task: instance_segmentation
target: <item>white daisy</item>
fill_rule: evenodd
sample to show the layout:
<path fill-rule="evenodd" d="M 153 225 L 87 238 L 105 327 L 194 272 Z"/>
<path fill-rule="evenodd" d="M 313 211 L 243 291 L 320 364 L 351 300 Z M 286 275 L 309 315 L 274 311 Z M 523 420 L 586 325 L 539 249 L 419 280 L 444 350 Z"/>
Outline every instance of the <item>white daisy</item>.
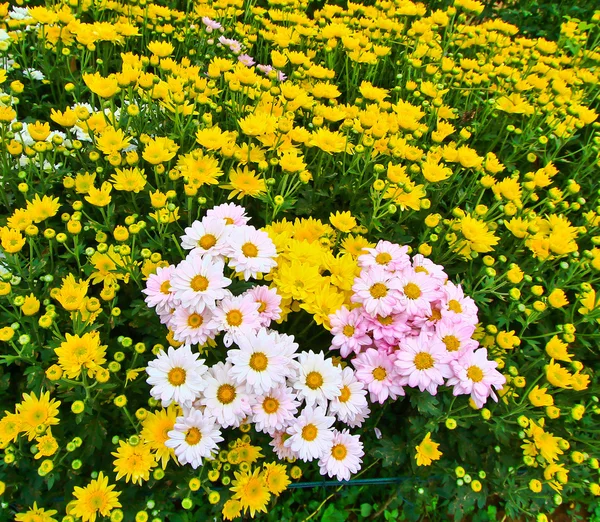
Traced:
<path fill-rule="evenodd" d="M 258 310 L 259 306 L 250 296 L 229 296 L 222 300 L 214 311 L 214 317 L 211 325 L 221 331 L 225 332 L 223 341 L 226 347 L 229 347 L 238 336 L 242 336 L 250 332 L 255 332 L 261 327 Z"/>
<path fill-rule="evenodd" d="M 215 301 L 223 298 L 228 294 L 225 288 L 231 284 L 231 280 L 223 276 L 224 263 L 209 256 L 191 255 L 177 265 L 171 279 L 171 285 L 175 299 L 179 300 L 182 306 L 193 309 L 200 313 L 207 307 L 215 308 Z"/>
<path fill-rule="evenodd" d="M 215 419 L 205 415 L 201 412 L 197 410 L 191 410 L 188 415 L 177 417 L 173 430 L 168 432 L 169 439 L 165 443 L 166 447 L 173 448 L 180 464 L 190 464 L 195 469 L 202 465 L 202 458 L 211 458 L 214 454 L 218 452 L 218 443 L 223 441 L 220 430 L 215 424 Z"/>
<path fill-rule="evenodd" d="M 244 336 L 241 336 L 235 341 L 239 348 L 227 351 L 227 360 L 233 364 L 231 373 L 238 384 L 246 384 L 257 394 L 266 393 L 279 384 L 283 384 L 287 376 L 293 373 L 288 357 L 280 354 L 283 343 L 277 342 L 277 337 L 266 329 L 262 328 L 256 333 L 251 332 Z"/>
<path fill-rule="evenodd" d="M 173 332 L 173 336 L 176 341 L 192 345 L 204 345 L 208 339 L 214 339 L 218 332 L 218 328 L 212 326 L 213 315 L 207 307 L 200 313 L 190 309 L 180 306 L 175 311 L 170 319 L 168 325 Z"/>
<path fill-rule="evenodd" d="M 291 389 L 283 385 L 274 388 L 265 394 L 258 396 L 252 409 L 253 413 L 253 420 L 257 431 L 261 431 L 269 433 L 280 430 L 284 430 L 297 412 L 300 403 Z"/>
<path fill-rule="evenodd" d="M 207 385 L 200 402 L 206 408 L 205 413 L 215 418 L 222 428 L 232 427 L 238 427 L 244 419 L 252 413 L 252 404 L 255 398 L 246 392 L 246 388 L 237 384 L 230 374 L 231 364 L 219 362 L 210 369 L 208 375 L 205 379 Z"/>
<path fill-rule="evenodd" d="M 332 445 L 334 434 L 331 427 L 335 421 L 334 417 L 326 416 L 324 409 L 320 407 L 314 408 L 307 406 L 296 420 L 286 431 L 291 437 L 284 442 L 285 446 L 290 448 L 300 459 L 306 462 L 324 457 L 330 450 Z"/>
<path fill-rule="evenodd" d="M 146 371 L 149 376 L 146 382 L 153 386 L 150 392 L 153 398 L 161 401 L 163 407 L 167 407 L 173 402 L 183 405 L 192 403 L 206 387 L 204 376 L 207 370 L 203 359 L 198 361 L 199 353 L 192 353 L 189 344 L 176 349 L 170 346 L 167 353 L 161 351 L 155 360 L 149 362 Z"/>
<path fill-rule="evenodd" d="M 244 207 L 231 203 L 224 203 L 207 210 L 205 218 L 217 218 L 223 220 L 228 225 L 242 226 L 247 224 L 249 220 Z"/>
<path fill-rule="evenodd" d="M 342 376 L 342 368 L 333 365 L 331 359 L 325 359 L 323 352 L 315 353 L 311 351 L 300 353 L 298 364 L 299 374 L 292 387 L 298 392 L 298 398 L 306 400 L 306 404 L 310 406 L 316 404 L 323 407 L 327 407 L 327 401 L 333 399 L 341 394 Z"/>
<path fill-rule="evenodd" d="M 335 429 L 331 448 L 327 454 L 319 460 L 320 474 L 335 477 L 339 480 L 349 480 L 351 475 L 357 473 L 360 469 L 362 461 L 361 457 L 364 456 L 363 444 L 360 440 L 359 435 L 351 435 L 346 429 L 340 432 Z"/>
<path fill-rule="evenodd" d="M 351 367 L 347 367 L 342 370 L 342 383 L 339 396 L 334 398 L 329 404 L 329 414 L 334 414 L 340 421 L 345 423 L 354 421 L 359 416 L 364 419 L 370 414 L 366 397 L 367 391 L 362 382 L 358 381 Z"/>
<path fill-rule="evenodd" d="M 230 258 L 229 262 L 229 266 L 239 273 L 243 274 L 245 281 L 252 277 L 256 277 L 261 274 L 270 272 L 277 264 L 275 260 L 277 256 L 276 248 L 272 240 L 266 232 L 258 230 L 251 226 L 245 226 L 234 229 L 229 238 L 229 248 L 226 255 Z"/>
<path fill-rule="evenodd" d="M 224 220 L 216 218 L 209 218 L 205 217 L 202 221 L 196 221 L 189 227 L 185 228 L 185 233 L 181 238 L 181 244 L 184 249 L 193 251 L 192 253 L 212 256 L 215 257 L 221 257 L 228 244 L 227 239 L 232 229 L 226 225 Z"/>

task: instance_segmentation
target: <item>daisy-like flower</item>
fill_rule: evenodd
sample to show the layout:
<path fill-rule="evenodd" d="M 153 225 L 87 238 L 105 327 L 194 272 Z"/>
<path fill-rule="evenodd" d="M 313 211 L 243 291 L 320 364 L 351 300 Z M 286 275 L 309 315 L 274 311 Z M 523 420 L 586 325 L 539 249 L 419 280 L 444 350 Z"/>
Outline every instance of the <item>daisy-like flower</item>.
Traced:
<path fill-rule="evenodd" d="M 320 407 L 313 408 L 307 405 L 296 420 L 286 431 L 291 437 L 285 441 L 284 445 L 290 448 L 299 458 L 305 462 L 324 457 L 331 448 L 334 436 L 333 431 L 331 427 L 335 421 L 335 417 L 327 416 L 324 409 Z"/>
<path fill-rule="evenodd" d="M 398 382 L 398 376 L 391 356 L 370 347 L 351 361 L 356 370 L 355 377 L 365 385 L 370 394 L 371 401 L 383 404 L 388 398 L 395 399 L 400 395 L 405 395 L 403 388 Z"/>
<path fill-rule="evenodd" d="M 402 310 L 411 317 L 418 315 L 431 315 L 431 307 L 430 302 L 439 298 L 439 283 L 427 274 L 406 270 L 401 275 L 399 278 L 401 289 L 401 295 L 399 299 Z"/>
<path fill-rule="evenodd" d="M 356 278 L 352 287 L 353 295 L 351 301 L 361 303 L 368 314 L 372 316 L 380 315 L 387 316 L 394 312 L 398 311 L 399 301 L 401 294 L 401 288 L 399 280 L 382 267 L 375 266 L 367 270 L 362 271 L 360 277 Z"/>
<path fill-rule="evenodd" d="M 291 436 L 285 431 L 281 430 L 277 430 L 270 434 L 272 438 L 271 442 L 269 443 L 279 460 L 283 460 L 287 459 L 296 458 L 296 455 L 294 453 L 285 443 Z"/>
<path fill-rule="evenodd" d="M 275 260 L 277 256 L 276 248 L 268 233 L 258 230 L 251 226 L 238 227 L 232 231 L 229 240 L 229 247 L 226 254 L 230 259 L 228 265 L 239 273 L 243 274 L 245 281 L 252 277 L 256 277 L 261 274 L 270 272 L 277 264 Z"/>
<path fill-rule="evenodd" d="M 150 361 L 146 370 L 149 376 L 146 382 L 152 386 L 150 393 L 156 400 L 160 400 L 163 407 L 168 407 L 173 401 L 182 405 L 190 405 L 196 399 L 206 386 L 203 376 L 207 371 L 207 367 L 203 364 L 205 360 L 198 360 L 199 354 L 192 352 L 188 344 L 176 349 L 170 346 L 167 353 L 161 351 L 155 360 Z"/>
<path fill-rule="evenodd" d="M 218 452 L 218 443 L 223 441 L 220 430 L 216 425 L 216 421 L 213 417 L 207 416 L 197 410 L 192 410 L 185 416 L 178 417 L 173 430 L 168 433 L 170 439 L 165 443 L 167 447 L 173 448 L 176 456 L 181 464 L 190 464 L 195 469 L 202 465 L 202 459 L 211 457 Z"/>
<path fill-rule="evenodd" d="M 351 435 L 346 428 L 341 431 L 333 430 L 334 434 L 331 447 L 327 453 L 319 460 L 320 474 L 335 477 L 340 481 L 349 480 L 351 475 L 357 473 L 360 469 L 362 461 L 361 457 L 364 456 L 363 444 L 360 440 L 359 435 Z"/>
<path fill-rule="evenodd" d="M 244 419 L 252 413 L 252 405 L 254 398 L 246 392 L 245 386 L 241 386 L 235 382 L 230 373 L 232 367 L 230 363 L 225 363 L 219 362 L 209 369 L 208 375 L 205 379 L 207 385 L 200 400 L 200 404 L 206 407 L 204 413 L 215 418 L 222 428 L 226 428 L 231 426 L 238 427 Z"/>
<path fill-rule="evenodd" d="M 465 295 L 460 285 L 455 285 L 449 281 L 441 287 L 443 298 L 441 314 L 444 319 L 448 318 L 455 322 L 460 322 L 470 324 L 474 326 L 478 323 L 478 309 L 473 299 Z"/>
<path fill-rule="evenodd" d="M 413 257 L 412 263 L 412 267 L 413 271 L 419 273 L 423 273 L 432 277 L 438 281 L 442 286 L 448 280 L 448 276 L 444 271 L 443 266 L 435 264 L 429 259 L 420 254 L 418 254 Z"/>
<path fill-rule="evenodd" d="M 437 345 L 448 353 L 449 359 L 456 359 L 466 352 L 470 352 L 474 350 L 478 347 L 478 342 L 471 338 L 475 330 L 475 326 L 468 323 L 460 322 L 454 322 L 450 319 L 443 319 L 436 324 L 433 337 L 430 342 Z"/>
<path fill-rule="evenodd" d="M 249 220 L 246 214 L 245 208 L 239 205 L 232 203 L 224 203 L 207 210 L 205 218 L 215 218 L 224 220 L 227 225 L 243 226 L 247 224 Z"/>
<path fill-rule="evenodd" d="M 171 308 L 173 304 L 173 294 L 171 290 L 171 278 L 176 266 L 170 265 L 171 266 L 157 268 L 156 273 L 149 276 L 146 284 L 146 288 L 141 291 L 146 295 L 145 301 L 149 308 L 156 308 L 157 313 L 163 313 Z"/>
<path fill-rule="evenodd" d="M 346 357 L 351 353 L 359 353 L 363 346 L 368 346 L 372 344 L 371 338 L 366 333 L 366 325 L 363 314 L 361 309 L 355 309 L 351 311 L 343 305 L 338 311 L 333 314 L 329 315 L 331 330 L 333 336 L 330 349 L 339 349 L 342 357 Z"/>
<path fill-rule="evenodd" d="M 224 298 L 214 310 L 214 315 L 211 325 L 221 331 L 225 332 L 223 341 L 226 347 L 229 347 L 237 337 L 245 335 L 250 332 L 256 332 L 261 326 L 258 313 L 259 305 L 249 296 L 240 295 L 242 296 L 233 296 Z"/>
<path fill-rule="evenodd" d="M 342 383 L 339 396 L 334 398 L 329 404 L 329 408 L 328 413 L 336 416 L 340 421 L 345 423 L 352 422 L 361 417 L 362 419 L 367 418 L 370 413 L 366 397 L 367 393 L 362 382 L 358 381 L 351 367 L 347 367 L 342 370 Z"/>
<path fill-rule="evenodd" d="M 282 310 L 281 307 L 282 298 L 277 292 L 276 288 L 270 288 L 264 285 L 257 285 L 246 291 L 243 295 L 247 295 L 251 297 L 254 302 L 258 304 L 259 320 L 262 326 L 268 327 L 272 321 L 276 321 L 280 319 Z"/>
<path fill-rule="evenodd" d="M 419 388 L 421 392 L 426 390 L 434 396 L 437 392 L 437 387 L 444 384 L 444 378 L 452 377 L 452 372 L 447 362 L 448 358 L 447 353 L 442 347 L 430 342 L 426 333 L 416 337 L 406 338 L 400 351 L 396 352 L 397 359 L 395 363 L 400 379 L 400 384 Z"/>
<path fill-rule="evenodd" d="M 374 248 L 365 248 L 364 250 L 367 252 L 358 257 L 358 263 L 361 268 L 368 268 L 374 266 L 382 267 L 390 272 L 400 271 L 410 267 L 410 258 L 408 255 L 408 246 L 401 246 L 388 241 L 380 240 Z"/>
<path fill-rule="evenodd" d="M 283 430 L 287 427 L 297 412 L 300 403 L 291 389 L 284 385 L 281 385 L 274 388 L 267 393 L 258 396 L 252 409 L 253 413 L 253 420 L 256 430 L 268 433 Z"/>
<path fill-rule="evenodd" d="M 171 278 L 171 286 L 175 298 L 185 307 L 201 313 L 205 307 L 214 308 L 216 300 L 222 299 L 228 294 L 225 288 L 231 284 L 231 280 L 223 276 L 224 263 L 209 256 L 196 256 L 192 255 L 181 262 L 177 266 Z"/>
<path fill-rule="evenodd" d="M 208 339 L 214 339 L 218 332 L 218 327 L 212 323 L 213 315 L 207 307 L 200 313 L 190 309 L 180 306 L 175 311 L 170 318 L 168 325 L 173 330 L 173 336 L 176 341 L 192 345 L 204 345 Z"/>
<path fill-rule="evenodd" d="M 397 345 L 406 335 L 410 333 L 411 329 L 408 323 L 408 315 L 404 313 L 393 313 L 387 316 L 377 315 L 374 317 L 364 314 L 366 330 L 373 338 L 373 343 L 378 348 L 381 340 L 390 345 Z"/>
<path fill-rule="evenodd" d="M 228 350 L 227 360 L 233 364 L 231 371 L 232 376 L 239 385 L 247 384 L 251 390 L 258 394 L 269 392 L 274 387 L 285 382 L 286 377 L 293 374 L 294 369 L 290 365 L 289 358 L 281 354 L 281 344 L 274 333 L 262 328 L 256 333 L 251 332 L 244 336 L 240 336 L 236 341 L 239 349 Z"/>
<path fill-rule="evenodd" d="M 206 217 L 201 221 L 196 221 L 189 227 L 185 228 L 185 233 L 181 238 L 183 248 L 195 254 L 199 254 L 222 258 L 223 251 L 227 248 L 227 240 L 232 228 L 227 226 L 224 220 L 217 218 L 212 218 Z"/>
<path fill-rule="evenodd" d="M 316 403 L 317 406 L 327 407 L 327 401 L 339 396 L 341 392 L 342 376 L 342 371 L 340 367 L 334 366 L 331 359 L 326 359 L 323 352 L 314 353 L 311 349 L 311 351 L 300 353 L 298 362 L 299 374 L 293 384 L 293 388 L 297 391 L 299 399 L 305 399 L 307 405 L 312 406 Z"/>
<path fill-rule="evenodd" d="M 454 386 L 453 395 L 470 394 L 478 409 L 482 407 L 490 395 L 497 403 L 498 399 L 493 389 L 500 390 L 506 382 L 505 377 L 495 369 L 498 364 L 494 361 L 487 360 L 487 350 L 482 348 L 471 352 L 466 352 L 458 359 L 450 362 L 450 367 L 454 375 L 447 381 L 447 386 Z"/>
<path fill-rule="evenodd" d="M 83 488 L 75 486 L 73 492 L 75 499 L 72 504 L 71 514 L 85 522 L 94 522 L 99 515 L 103 517 L 110 516 L 111 510 L 122 507 L 118 499 L 121 493 L 114 490 L 116 485 L 109 485 L 108 479 L 101 470 L 97 479 L 93 479 L 87 486 Z"/>

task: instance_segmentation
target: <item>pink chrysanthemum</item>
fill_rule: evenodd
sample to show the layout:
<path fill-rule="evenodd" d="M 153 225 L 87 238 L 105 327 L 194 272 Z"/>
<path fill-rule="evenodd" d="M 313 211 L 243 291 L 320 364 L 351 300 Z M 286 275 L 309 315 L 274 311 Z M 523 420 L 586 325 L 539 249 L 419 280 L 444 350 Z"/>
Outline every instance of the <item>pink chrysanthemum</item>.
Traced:
<path fill-rule="evenodd" d="M 436 324 L 433 336 L 431 342 L 447 352 L 449 360 L 458 358 L 466 352 L 470 352 L 474 350 L 478 347 L 478 342 L 471 338 L 476 327 L 468 323 L 460 322 L 454 322 L 450 319 L 443 319 Z"/>
<path fill-rule="evenodd" d="M 417 337 L 406 338 L 401 348 L 396 354 L 397 359 L 395 363 L 399 377 L 399 382 L 403 385 L 407 385 L 411 387 L 417 387 L 422 391 L 426 390 L 434 396 L 437 392 L 437 387 L 444 384 L 444 379 L 453 375 L 447 362 L 448 357 L 446 351 L 438 345 L 431 343 L 427 335 L 423 334 Z"/>
<path fill-rule="evenodd" d="M 214 339 L 218 333 L 218 329 L 211 324 L 213 316 L 209 309 L 205 308 L 201 313 L 179 306 L 175 311 L 168 323 L 168 325 L 173 332 L 173 336 L 176 341 L 192 345 L 204 345 L 208 339 Z"/>
<path fill-rule="evenodd" d="M 275 259 L 277 256 L 275 245 L 267 233 L 250 226 L 236 227 L 232 232 L 229 238 L 229 247 L 226 254 L 229 258 L 229 266 L 239 273 L 243 274 L 245 280 L 270 272 L 272 268 L 277 266 Z"/>
<path fill-rule="evenodd" d="M 146 286 L 142 291 L 146 296 L 145 301 L 149 308 L 156 308 L 156 312 L 159 314 L 171 311 L 173 303 L 173 295 L 171 287 L 171 278 L 175 269 L 175 265 L 170 265 L 166 267 L 159 267 L 155 274 L 151 274 L 148 278 Z"/>
<path fill-rule="evenodd" d="M 375 266 L 383 267 L 387 272 L 394 272 L 403 270 L 410 267 L 410 258 L 407 253 L 408 251 L 408 246 L 401 246 L 381 239 L 374 248 L 365 248 L 366 253 L 358 257 L 358 263 L 361 268 L 369 268 Z"/>
<path fill-rule="evenodd" d="M 364 346 L 368 346 L 372 344 L 372 340 L 366 333 L 366 323 L 361 309 L 348 310 L 344 305 L 338 311 L 333 314 L 329 315 L 331 327 L 331 334 L 334 336 L 332 340 L 330 349 L 339 349 L 342 357 L 346 357 L 351 353 L 359 353 Z"/>
<path fill-rule="evenodd" d="M 351 475 L 357 473 L 360 469 L 362 461 L 361 457 L 364 456 L 363 444 L 360 440 L 359 435 L 351 435 L 346 428 L 340 432 L 335 429 L 331 447 L 325 456 L 319 460 L 320 471 L 321 475 L 327 475 L 341 481 L 349 480 Z"/>
<path fill-rule="evenodd" d="M 498 399 L 493 389 L 500 390 L 504 385 L 506 381 L 505 377 L 495 369 L 498 364 L 494 361 L 487 360 L 487 350 L 482 348 L 471 352 L 467 352 L 458 359 L 450 363 L 453 376 L 447 381 L 447 385 L 454 386 L 453 395 L 470 394 L 478 409 L 482 407 L 490 395 L 497 403 Z"/>
<path fill-rule="evenodd" d="M 285 385 L 280 385 L 270 390 L 268 393 L 256 397 L 256 401 L 252 409 L 253 413 L 252 419 L 255 424 L 255 430 L 270 433 L 286 429 L 296 414 L 300 405 L 293 391 Z"/>
<path fill-rule="evenodd" d="M 465 296 L 463 291 L 460 285 L 455 285 L 448 281 L 445 285 L 441 287 L 443 298 L 443 302 L 441 310 L 442 317 L 450 319 L 455 322 L 459 322 L 471 324 L 474 326 L 478 323 L 478 310 L 477 306 L 472 298 Z"/>
<path fill-rule="evenodd" d="M 377 315 L 387 316 L 399 310 L 398 309 L 401 292 L 400 280 L 388 272 L 383 267 L 375 266 L 367 270 L 362 271 L 360 277 L 355 279 L 352 289 L 354 293 L 351 299 L 354 302 L 361 303 L 368 314 L 374 317 Z"/>
<path fill-rule="evenodd" d="M 225 346 L 229 347 L 237 337 L 246 335 L 248 333 L 255 332 L 260 328 L 260 324 L 258 311 L 259 305 L 253 301 L 251 297 L 245 296 L 231 296 L 223 299 L 213 311 L 214 315 L 211 325 L 221 331 L 225 332 L 223 340 Z"/>
<path fill-rule="evenodd" d="M 402 272 L 399 278 L 401 289 L 401 295 L 399 299 L 401 309 L 410 317 L 418 315 L 431 315 L 431 302 L 439 298 L 439 282 L 427 274 L 407 270 Z"/>
<path fill-rule="evenodd" d="M 216 218 L 224 220 L 227 225 L 243 226 L 247 224 L 249 220 L 246 214 L 246 211 L 244 207 L 231 203 L 224 203 L 207 210 L 205 218 Z"/>
<path fill-rule="evenodd" d="M 264 285 L 257 285 L 246 291 L 244 295 L 250 296 L 254 302 L 258 304 L 259 319 L 262 326 L 268 327 L 272 321 L 276 321 L 280 319 L 282 310 L 281 307 L 282 298 L 277 292 L 276 288 L 270 288 Z"/>
<path fill-rule="evenodd" d="M 335 423 L 335 418 L 325 414 L 325 410 L 321 407 L 313 408 L 308 405 L 286 431 L 292 436 L 285 441 L 284 445 L 288 447 L 302 460 L 306 462 L 321 458 L 327 454 L 331 447 L 334 435 L 331 427 Z"/>
<path fill-rule="evenodd" d="M 403 388 L 398 382 L 398 378 L 392 357 L 373 348 L 370 348 L 353 359 L 352 363 L 356 370 L 355 374 L 357 379 L 365 384 L 370 394 L 371 401 L 383 404 L 388 398 L 395 399 L 400 395 L 405 395 Z"/>
<path fill-rule="evenodd" d="M 283 460 L 297 458 L 297 455 L 284 443 L 291 437 L 286 431 L 280 430 L 271 433 L 272 441 L 269 443 L 279 460 Z"/>
<path fill-rule="evenodd" d="M 435 264 L 429 259 L 420 254 L 416 254 L 413 258 L 412 263 L 412 267 L 415 272 L 419 273 L 423 273 L 432 277 L 438 281 L 441 286 L 448 280 L 448 277 L 444 270 L 443 266 Z"/>
<path fill-rule="evenodd" d="M 181 238 L 183 248 L 195 254 L 207 255 L 221 258 L 228 245 L 227 239 L 231 230 L 222 219 L 205 217 L 202 221 L 196 221 L 189 227 L 185 228 L 185 233 Z"/>
<path fill-rule="evenodd" d="M 365 314 L 367 331 L 373 338 L 374 344 L 379 347 L 381 340 L 390 345 L 396 345 L 412 330 L 408 324 L 408 316 L 404 313 L 397 313 L 386 316 L 378 315 L 374 317 Z"/>

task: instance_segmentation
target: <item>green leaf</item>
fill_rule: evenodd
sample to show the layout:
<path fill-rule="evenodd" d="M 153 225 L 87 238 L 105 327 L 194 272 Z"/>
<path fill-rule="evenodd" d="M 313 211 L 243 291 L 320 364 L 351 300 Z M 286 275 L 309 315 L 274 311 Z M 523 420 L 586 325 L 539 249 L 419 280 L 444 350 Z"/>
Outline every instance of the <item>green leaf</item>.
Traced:
<path fill-rule="evenodd" d="M 360 512 L 361 516 L 366 517 L 367 517 L 372 513 L 373 509 L 371 505 L 366 503 L 362 503 L 360 507 Z"/>
<path fill-rule="evenodd" d="M 321 522 L 344 522 L 346 519 L 346 513 L 338 510 L 334 504 L 329 504 L 329 505 L 323 514 L 321 518 Z"/>

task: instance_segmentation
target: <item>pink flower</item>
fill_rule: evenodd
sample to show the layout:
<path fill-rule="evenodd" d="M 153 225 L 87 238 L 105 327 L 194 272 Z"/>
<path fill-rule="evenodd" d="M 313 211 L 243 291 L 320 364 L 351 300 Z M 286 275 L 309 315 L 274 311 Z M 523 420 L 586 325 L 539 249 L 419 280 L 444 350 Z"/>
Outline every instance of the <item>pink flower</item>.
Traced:
<path fill-rule="evenodd" d="M 156 308 L 157 314 L 165 313 L 169 313 L 173 304 L 173 294 L 171 288 L 171 278 L 176 266 L 171 265 L 167 267 L 159 267 L 155 274 L 151 274 L 148 278 L 146 289 L 141 291 L 146 295 L 145 301 L 149 308 Z"/>
<path fill-rule="evenodd" d="M 370 394 L 370 398 L 372 402 L 378 402 L 382 405 L 388 398 L 396 399 L 398 395 L 405 395 L 403 388 L 399 385 L 397 373 L 391 356 L 371 348 L 360 354 L 351 361 L 356 370 L 355 375 L 358 380 L 365 384 Z"/>
<path fill-rule="evenodd" d="M 256 397 L 256 401 L 252 408 L 253 414 L 252 420 L 255 424 L 256 430 L 268 433 L 272 433 L 281 430 L 285 430 L 293 419 L 300 405 L 293 390 L 284 385 L 280 385 L 273 388 L 268 392 Z"/>
<path fill-rule="evenodd" d="M 277 265 L 275 259 L 277 256 L 276 248 L 273 242 L 267 233 L 261 230 L 258 230 L 251 226 L 242 226 L 234 229 L 229 237 L 229 247 L 225 254 L 230 258 L 229 266 L 238 272 L 243 274 L 245 281 L 260 274 L 267 273 Z"/>
<path fill-rule="evenodd" d="M 362 420 L 368 417 L 370 413 L 366 397 L 367 392 L 362 382 L 358 381 L 352 368 L 347 366 L 342 371 L 342 382 L 340 395 L 330 401 L 328 413 L 334 415 L 342 422 L 349 424 L 358 420 L 362 423 Z"/>
<path fill-rule="evenodd" d="M 254 66 L 255 62 L 252 57 L 247 54 L 242 54 L 238 56 L 238 61 L 242 63 L 244 65 L 248 67 Z"/>
<path fill-rule="evenodd" d="M 254 333 L 261 327 L 258 311 L 259 305 L 249 296 L 232 296 L 222 299 L 214 310 L 214 316 L 211 322 L 211 326 L 225 333 L 223 341 L 225 346 L 229 347 L 238 336 L 244 336 L 251 332 Z"/>
<path fill-rule="evenodd" d="M 224 220 L 227 225 L 231 225 L 242 226 L 248 223 L 249 219 L 246 215 L 246 211 L 244 207 L 231 203 L 224 203 L 207 210 L 205 218 L 218 218 Z"/>
<path fill-rule="evenodd" d="M 408 324 L 408 316 L 403 313 L 394 313 L 387 316 L 378 315 L 375 317 L 364 315 L 365 319 L 367 330 L 372 336 L 376 347 L 379 348 L 380 342 L 383 341 L 389 345 L 396 345 L 412 330 Z"/>
<path fill-rule="evenodd" d="M 282 310 L 281 307 L 282 298 L 277 292 L 276 288 L 272 288 L 262 285 L 257 285 L 246 291 L 244 295 L 248 295 L 254 302 L 258 304 L 259 319 L 262 326 L 268 327 L 272 321 L 276 321 L 280 319 Z"/>
<path fill-rule="evenodd" d="M 400 271 L 405 269 L 410 268 L 410 258 L 407 253 L 408 247 L 392 243 L 388 241 L 380 240 L 375 248 L 366 248 L 367 253 L 358 257 L 358 265 L 364 268 L 369 268 L 373 266 L 379 266 L 390 272 Z"/>
<path fill-rule="evenodd" d="M 432 277 L 426 274 L 410 270 L 406 270 L 399 275 L 401 291 L 401 295 L 399 299 L 401 310 L 405 312 L 410 317 L 418 315 L 431 315 L 431 302 L 439 298 L 439 282 Z"/>
<path fill-rule="evenodd" d="M 201 221 L 196 221 L 189 227 L 185 228 L 185 234 L 181 237 L 183 249 L 190 250 L 194 254 L 208 255 L 221 258 L 224 251 L 228 245 L 227 239 L 231 230 L 222 219 L 206 217 Z"/>
<path fill-rule="evenodd" d="M 362 461 L 361 457 L 364 456 L 363 445 L 360 441 L 359 435 L 351 435 L 346 428 L 340 432 L 335 429 L 331 449 L 319 460 L 320 474 L 335 478 L 340 481 L 350 480 L 351 474 L 355 474 L 359 471 Z"/>
<path fill-rule="evenodd" d="M 438 345 L 431 343 L 427 335 L 423 334 L 418 337 L 407 338 L 402 345 L 401 350 L 397 351 L 395 364 L 400 377 L 400 383 L 412 387 L 417 387 L 422 391 L 426 390 L 434 396 L 437 392 L 437 387 L 444 384 L 444 378 L 452 377 L 452 372 L 448 364 L 446 351 Z"/>
<path fill-rule="evenodd" d="M 218 328 L 212 324 L 213 315 L 207 307 L 200 313 L 190 309 L 180 306 L 175 311 L 168 324 L 173 332 L 173 336 L 176 341 L 192 345 L 204 345 L 208 339 L 214 339 L 218 332 Z"/>
<path fill-rule="evenodd" d="M 443 295 L 443 305 L 441 311 L 443 319 L 448 318 L 455 322 L 471 323 L 474 327 L 478 322 L 478 309 L 473 299 L 465 296 L 463 291 L 460 285 L 455 285 L 449 281 L 441 288 Z"/>
<path fill-rule="evenodd" d="M 372 344 L 371 338 L 365 333 L 366 327 L 365 321 L 361 309 L 355 309 L 350 311 L 344 306 L 333 314 L 329 315 L 331 327 L 331 333 L 333 337 L 330 349 L 340 349 L 341 356 L 346 357 L 352 352 L 359 353 L 363 346 L 368 346 Z"/>
<path fill-rule="evenodd" d="M 478 342 L 471 338 L 475 329 L 473 325 L 462 322 L 453 322 L 449 319 L 443 319 L 436 324 L 433 337 L 431 342 L 441 349 L 446 351 L 449 359 L 447 360 L 454 360 L 458 358 L 466 352 L 470 352 L 474 350 L 478 347 Z"/>
<path fill-rule="evenodd" d="M 412 266 L 415 272 L 423 273 L 431 276 L 435 279 L 442 285 L 447 281 L 448 277 L 444 271 L 443 266 L 435 264 L 429 259 L 420 254 L 418 254 L 413 257 Z"/>
<path fill-rule="evenodd" d="M 357 302 L 362 304 L 367 313 L 374 317 L 378 315 L 387 316 L 394 312 L 399 311 L 399 299 L 401 295 L 401 286 L 399 280 L 380 266 L 375 266 L 367 270 L 362 271 L 360 277 L 356 278 L 352 289 L 354 294 L 351 298 L 353 302 Z"/>
<path fill-rule="evenodd" d="M 484 347 L 472 352 L 468 352 L 464 354 L 458 359 L 449 363 L 454 375 L 448 380 L 447 385 L 454 386 L 453 395 L 470 394 L 477 407 L 481 409 L 490 395 L 497 403 L 498 399 L 493 389 L 500 390 L 504 385 L 506 381 L 505 377 L 496 370 L 497 362 L 487 360 L 487 351 Z"/>
<path fill-rule="evenodd" d="M 207 28 L 207 32 L 212 32 L 213 30 L 217 30 L 221 28 L 221 24 L 205 16 L 206 17 L 202 17 L 202 21 L 203 23 Z"/>

